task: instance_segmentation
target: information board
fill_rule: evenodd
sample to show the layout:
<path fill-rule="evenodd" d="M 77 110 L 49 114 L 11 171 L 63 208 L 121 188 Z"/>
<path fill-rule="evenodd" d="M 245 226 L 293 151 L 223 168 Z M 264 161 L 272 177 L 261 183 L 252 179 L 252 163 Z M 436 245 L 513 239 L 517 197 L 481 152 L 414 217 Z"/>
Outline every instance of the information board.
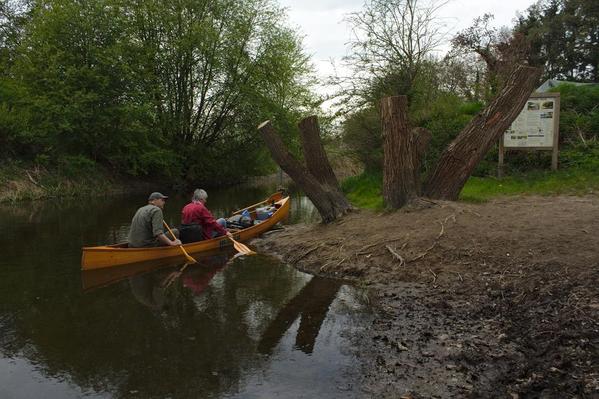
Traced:
<path fill-rule="evenodd" d="M 525 104 L 523 109 L 507 131 L 502 136 L 499 143 L 499 151 L 498 174 L 501 177 L 503 173 L 504 154 L 506 150 L 553 150 L 551 168 L 556 171 L 558 164 L 559 119 L 560 113 L 560 93 L 533 93 Z"/>
<path fill-rule="evenodd" d="M 503 139 L 503 144 L 505 148 L 520 148 L 524 147 L 543 148 L 552 149 L 554 145 L 554 137 L 558 126 L 555 122 L 559 120 L 559 101 L 556 101 L 556 93 L 544 93 L 534 95 L 529 98 L 520 114 L 505 133 Z"/>

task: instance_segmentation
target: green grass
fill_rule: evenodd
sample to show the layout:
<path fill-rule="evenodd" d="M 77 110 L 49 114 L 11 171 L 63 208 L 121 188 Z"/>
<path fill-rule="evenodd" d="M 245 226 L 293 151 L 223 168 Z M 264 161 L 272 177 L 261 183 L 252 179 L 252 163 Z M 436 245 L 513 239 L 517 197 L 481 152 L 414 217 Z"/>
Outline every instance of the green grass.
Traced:
<path fill-rule="evenodd" d="M 528 195 L 557 195 L 561 194 L 580 195 L 592 193 L 599 193 L 599 172 L 592 169 L 571 167 L 557 172 L 547 171 L 533 171 L 526 174 L 509 176 L 499 179 L 492 177 L 471 177 L 460 194 L 460 200 L 470 202 L 485 202 L 493 198 L 505 196 Z M 382 198 L 382 176 L 378 174 L 365 174 L 353 177 L 343 180 L 342 188 L 351 202 L 361 208 L 377 210 L 383 210 L 384 206 Z"/>
<path fill-rule="evenodd" d="M 382 194 L 382 174 L 373 174 L 365 173 L 361 175 L 350 177 L 344 180 L 341 185 L 343 190 L 352 204 L 358 207 L 367 209 L 380 210 L 384 209 Z"/>
<path fill-rule="evenodd" d="M 38 168 L 31 164 L 27 165 L 16 161 L 9 161 L 0 166 L 0 203 L 17 203 L 21 201 L 37 200 L 51 198 L 96 196 L 110 192 L 121 192 L 127 190 L 127 185 L 120 184 L 112 179 L 107 171 L 101 170 L 90 171 L 86 174 L 82 173 L 76 176 L 66 175 L 57 170 L 48 170 L 44 168 Z"/>
<path fill-rule="evenodd" d="M 563 194 L 582 195 L 594 192 L 599 192 L 599 171 L 593 171 L 586 169 L 576 169 L 572 168 L 555 172 L 547 171 L 536 171 L 521 175 L 510 176 L 499 179 L 491 177 L 471 177 L 460 194 L 460 199 L 469 202 L 484 202 L 492 198 L 503 196 L 526 195 L 554 195 Z"/>

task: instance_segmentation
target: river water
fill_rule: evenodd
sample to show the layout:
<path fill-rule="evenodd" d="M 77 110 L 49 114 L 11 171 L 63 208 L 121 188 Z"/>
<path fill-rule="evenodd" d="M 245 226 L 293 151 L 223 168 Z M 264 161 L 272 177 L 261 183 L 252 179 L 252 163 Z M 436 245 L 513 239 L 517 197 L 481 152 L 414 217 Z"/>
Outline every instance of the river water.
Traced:
<path fill-rule="evenodd" d="M 113 243 L 125 239 L 134 210 L 146 202 L 146 194 L 120 197 L 49 201 L 0 207 L 0 398 L 276 398 L 348 398 L 361 396 L 355 382 L 360 370 L 356 351 L 351 340 L 371 323 L 366 293 L 337 281 L 313 277 L 295 270 L 268 254 L 232 258 L 232 253 L 221 253 L 204 259 L 180 272 L 181 264 L 143 265 L 139 269 L 89 275 L 80 271 L 81 247 Z M 208 206 L 218 218 L 264 198 L 270 193 L 260 189 L 209 190 Z M 315 220 L 316 216 L 309 199 L 294 193 L 289 223 Z M 180 209 L 189 198 L 175 196 L 166 201 L 165 218 L 173 227 L 179 224 Z"/>

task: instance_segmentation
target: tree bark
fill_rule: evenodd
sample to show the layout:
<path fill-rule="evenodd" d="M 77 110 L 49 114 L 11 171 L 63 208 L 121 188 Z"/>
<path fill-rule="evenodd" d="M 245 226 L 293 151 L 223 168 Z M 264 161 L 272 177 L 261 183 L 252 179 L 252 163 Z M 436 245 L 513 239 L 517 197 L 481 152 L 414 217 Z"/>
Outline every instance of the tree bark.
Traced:
<path fill-rule="evenodd" d="M 322 219 L 323 223 L 329 223 L 352 209 L 351 205 L 340 191 L 333 188 L 326 184 L 322 184 L 288 151 L 269 120 L 259 125 L 258 128 L 262 136 L 274 159 L 279 165 L 307 195 L 317 209 Z"/>
<path fill-rule="evenodd" d="M 425 185 L 424 194 L 430 198 L 436 199 L 457 200 L 460 192 L 477 165 L 519 114 L 538 81 L 541 74 L 541 69 L 519 65 L 510 75 L 504 87 L 491 103 L 469 123 L 443 152 L 434 170 L 430 175 Z"/>
<path fill-rule="evenodd" d="M 420 181 L 421 177 L 420 172 L 420 168 L 422 161 L 424 155 L 432 138 L 432 133 L 428 130 L 424 128 L 420 127 L 416 127 L 411 130 L 412 141 L 413 140 L 415 144 L 415 151 L 413 152 L 414 178 L 415 182 L 417 182 L 418 195 L 420 195 L 422 186 Z"/>
<path fill-rule="evenodd" d="M 418 162 L 419 164 L 418 146 L 416 142 L 417 134 L 413 134 L 408 125 L 407 112 L 407 96 L 394 96 L 381 99 L 381 115 L 384 155 L 383 186 L 383 196 L 386 206 L 393 208 L 399 208 L 418 197 L 419 193 Z"/>
<path fill-rule="evenodd" d="M 333 188 L 339 189 L 339 184 L 337 179 L 331 166 L 321 141 L 320 133 L 320 129 L 317 116 L 310 116 L 301 120 L 298 125 L 300 131 L 300 135 L 304 157 L 308 171 L 322 184 L 327 184 Z"/>

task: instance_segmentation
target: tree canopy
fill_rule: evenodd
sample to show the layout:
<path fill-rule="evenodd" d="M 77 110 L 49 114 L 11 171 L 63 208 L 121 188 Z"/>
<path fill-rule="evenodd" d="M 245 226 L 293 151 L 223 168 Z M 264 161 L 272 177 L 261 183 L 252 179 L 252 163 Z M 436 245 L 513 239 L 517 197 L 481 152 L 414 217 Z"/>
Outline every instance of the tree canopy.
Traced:
<path fill-rule="evenodd" d="M 314 100 L 310 92 L 311 68 L 298 35 L 285 25 L 284 14 L 271 0 L 178 0 L 166 2 L 155 0 L 21 0 L 3 2 L 0 11 L 0 51 L 5 56 L 0 66 L 0 140 L 9 149 L 3 156 L 49 163 L 55 161 L 99 163 L 124 173 L 178 178 L 188 180 L 231 180 L 264 169 L 265 150 L 257 141 L 255 127 L 262 119 L 271 118 L 284 125 L 290 118 L 294 121 L 301 110 L 312 106 Z"/>

